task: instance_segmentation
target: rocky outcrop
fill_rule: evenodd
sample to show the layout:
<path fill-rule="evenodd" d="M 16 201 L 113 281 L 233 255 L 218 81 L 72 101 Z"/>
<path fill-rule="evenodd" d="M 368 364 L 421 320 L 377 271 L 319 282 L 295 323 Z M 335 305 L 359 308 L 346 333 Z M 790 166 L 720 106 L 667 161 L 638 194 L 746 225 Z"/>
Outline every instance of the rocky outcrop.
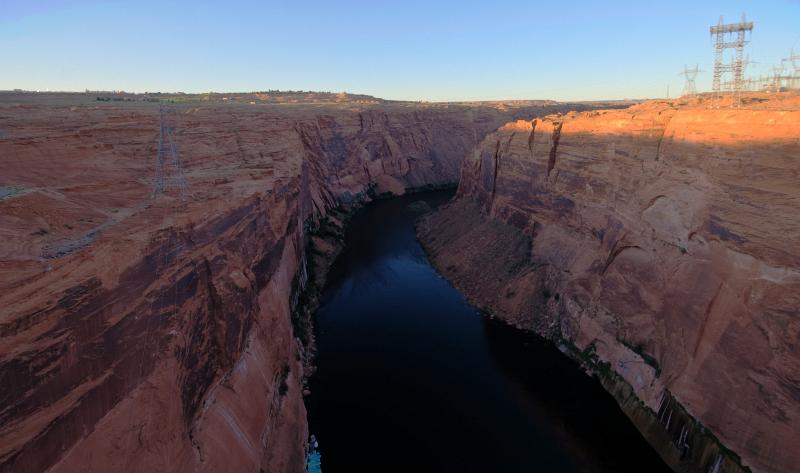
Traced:
<path fill-rule="evenodd" d="M 490 135 L 465 160 L 456 200 L 420 224 L 419 233 L 436 266 L 474 301 L 514 324 L 547 336 L 596 375 L 638 427 L 676 471 L 707 472 L 729 471 L 794 472 L 800 460 L 800 349 L 800 188 L 796 185 L 800 169 L 800 96 L 746 97 L 743 109 L 711 109 L 701 100 L 688 103 L 650 102 L 622 110 L 562 114 L 509 123 Z"/>
<path fill-rule="evenodd" d="M 82 95 L 2 96 L 0 102 L 0 312 L 0 471 L 28 472 L 49 471 L 303 471 L 307 431 L 302 393 L 306 352 L 293 327 L 292 310 L 308 277 L 305 267 L 306 229 L 339 203 L 368 199 L 372 193 L 402 193 L 405 188 L 456 182 L 463 156 L 488 133 L 513 116 L 563 109 L 563 105 L 505 107 L 452 105 L 314 106 L 209 105 L 181 96 L 188 103 L 159 110 L 159 104 L 103 102 Z"/>

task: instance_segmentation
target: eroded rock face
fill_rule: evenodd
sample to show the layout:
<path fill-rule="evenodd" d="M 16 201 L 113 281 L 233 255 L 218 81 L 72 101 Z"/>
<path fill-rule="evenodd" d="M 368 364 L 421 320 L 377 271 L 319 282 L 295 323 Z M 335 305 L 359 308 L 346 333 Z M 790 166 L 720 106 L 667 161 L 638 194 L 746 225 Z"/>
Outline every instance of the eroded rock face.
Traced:
<path fill-rule="evenodd" d="M 490 135 L 465 160 L 456 201 L 424 222 L 419 232 L 439 269 L 474 300 L 516 325 L 548 336 L 594 371 L 669 463 L 678 471 L 738 471 L 740 462 L 756 471 L 790 473 L 800 465 L 800 314 L 800 140 L 800 96 L 785 94 L 770 98 L 749 97 L 743 109 L 710 109 L 702 102 L 677 104 L 650 102 L 619 111 L 584 112 L 509 123 Z M 742 459 L 716 445 L 710 432 Z"/>
<path fill-rule="evenodd" d="M 297 341 L 290 313 L 305 280 L 305 223 L 322 217 L 336 203 L 369 198 L 370 191 L 401 193 L 408 187 L 456 182 L 464 155 L 492 130 L 514 116 L 567 108 L 559 105 L 502 108 L 493 106 L 309 106 L 175 105 L 161 110 L 158 104 L 89 102 L 82 96 L 17 97 L 0 96 L 0 427 L 0 470 L 9 472 L 68 471 L 303 471 L 307 431 L 302 394 L 305 347 Z"/>

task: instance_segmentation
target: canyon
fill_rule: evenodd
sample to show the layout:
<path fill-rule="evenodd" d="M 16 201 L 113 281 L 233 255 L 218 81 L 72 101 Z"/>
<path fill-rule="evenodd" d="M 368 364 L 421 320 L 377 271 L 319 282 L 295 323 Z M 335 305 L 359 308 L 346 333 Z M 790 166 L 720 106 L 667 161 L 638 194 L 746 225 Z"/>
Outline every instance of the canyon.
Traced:
<path fill-rule="evenodd" d="M 455 189 L 411 193 L 369 203 L 348 219 L 343 238 L 344 244 L 329 272 L 314 320 L 315 343 L 314 372 L 309 381 L 310 394 L 306 398 L 310 430 L 317 437 L 324 473 L 397 473 L 437 471 L 469 473 L 534 471 L 568 473 L 668 472 L 672 471 L 648 444 L 604 388 L 548 341 L 479 312 L 432 267 L 416 237 L 415 221 L 452 198 Z"/>
<path fill-rule="evenodd" d="M 311 233 L 330 224 L 341 229 L 347 214 L 340 211 L 385 195 L 458 183 L 456 198 L 419 222 L 416 231 L 433 265 L 472 302 L 514 326 L 544 336 L 601 382 L 642 434 L 676 472 L 792 472 L 800 461 L 800 346 L 800 227 L 797 216 L 800 205 L 800 95 L 790 93 L 745 95 L 742 108 L 711 107 L 706 97 L 636 104 L 610 103 L 505 102 L 436 104 L 387 102 L 367 96 L 316 94 L 305 104 L 302 92 L 279 97 L 251 95 L 163 96 L 1 93 L 0 102 L 0 472 L 135 471 L 304 471 L 308 429 L 304 396 L 314 350 L 309 308 L 304 306 L 308 285 L 322 285 L 325 276 L 308 259 L 336 253 L 333 244 Z"/>
<path fill-rule="evenodd" d="M 297 315 L 299 300 L 309 279 L 307 264 L 308 231 L 334 216 L 330 210 L 342 205 L 356 205 L 383 194 L 402 194 L 409 188 L 434 187 L 457 182 L 464 158 L 489 134 L 508 121 L 561 112 L 619 106 L 612 103 L 503 102 L 464 104 L 386 103 L 363 96 L 314 96 L 314 103 L 302 103 L 302 93 L 270 101 L 254 96 L 220 97 L 2 93 L 0 97 L 0 397 L 0 472 L 203 471 L 304 472 L 308 432 L 303 395 L 313 344 L 308 321 Z"/>
<path fill-rule="evenodd" d="M 800 345 L 800 187 L 800 95 L 792 93 L 745 95 L 741 108 L 713 106 L 708 97 L 641 103 L 626 109 L 562 113 L 506 123 L 465 157 L 456 199 L 418 223 L 418 234 L 434 266 L 474 303 L 515 326 L 547 337 L 602 383 L 641 432 L 676 472 L 795 472 L 800 459 Z"/>

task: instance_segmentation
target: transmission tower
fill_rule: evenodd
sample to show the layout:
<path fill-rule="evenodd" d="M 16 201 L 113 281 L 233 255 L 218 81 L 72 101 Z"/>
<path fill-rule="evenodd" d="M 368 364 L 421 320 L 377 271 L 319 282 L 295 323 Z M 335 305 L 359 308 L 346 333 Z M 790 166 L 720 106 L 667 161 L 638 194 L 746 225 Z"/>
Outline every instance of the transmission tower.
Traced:
<path fill-rule="evenodd" d="M 743 60 L 742 66 L 742 74 L 743 90 L 753 91 L 758 89 L 755 87 L 755 80 L 751 78 L 752 79 L 744 79 L 745 72 L 746 72 L 748 67 L 752 64 L 760 64 L 756 61 L 751 61 L 749 55 Z"/>
<path fill-rule="evenodd" d="M 776 66 L 771 69 L 771 78 L 769 88 L 770 91 L 776 92 L 780 92 L 782 86 L 783 74 L 783 63 L 779 64 L 781 65 Z"/>
<path fill-rule="evenodd" d="M 679 74 L 685 76 L 685 82 L 683 91 L 683 95 L 690 97 L 696 95 L 696 78 L 699 72 L 701 72 L 698 65 L 691 69 L 685 64 L 684 71 Z"/>
<path fill-rule="evenodd" d="M 792 74 L 788 79 L 789 83 L 789 87 L 793 89 L 800 88 L 800 55 L 796 54 L 791 48 L 789 57 L 783 59 L 783 63 L 784 62 L 792 66 Z"/>
<path fill-rule="evenodd" d="M 744 73 L 743 54 L 747 32 L 753 33 L 753 22 L 747 22 L 744 13 L 739 23 L 724 24 L 721 16 L 718 24 L 710 27 L 710 34 L 715 37 L 715 60 L 712 87 L 715 103 L 721 96 L 722 76 L 727 68 L 723 63 L 724 50 L 732 47 L 735 51 L 735 56 L 730 68 L 732 75 L 732 106 L 738 106 L 740 101 L 740 95 L 744 82 Z"/>

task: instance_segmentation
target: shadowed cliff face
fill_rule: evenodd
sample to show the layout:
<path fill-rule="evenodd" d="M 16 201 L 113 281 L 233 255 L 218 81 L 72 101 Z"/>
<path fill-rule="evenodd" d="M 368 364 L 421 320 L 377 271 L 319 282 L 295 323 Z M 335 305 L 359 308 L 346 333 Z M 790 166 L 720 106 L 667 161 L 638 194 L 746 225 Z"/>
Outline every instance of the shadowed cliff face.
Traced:
<path fill-rule="evenodd" d="M 0 168 L 0 387 L 0 471 L 61 471 L 303 471 L 307 430 L 302 395 L 305 349 L 296 339 L 290 315 L 295 294 L 305 283 L 305 225 L 339 202 L 369 199 L 367 191 L 401 193 L 408 187 L 455 182 L 465 153 L 500 124 L 520 114 L 565 109 L 561 106 L 502 109 L 487 106 L 283 107 L 216 106 L 159 108 L 158 104 L 89 104 L 78 94 L 47 105 L 29 97 L 4 96 L 0 106 Z"/>
<path fill-rule="evenodd" d="M 740 462 L 756 471 L 791 473 L 800 461 L 800 428 L 794 420 L 800 416 L 800 223 L 800 189 L 796 186 L 800 168 L 800 98 L 785 94 L 764 102 L 751 102 L 742 109 L 707 109 L 701 104 L 646 103 L 623 110 L 547 116 L 536 120 L 511 122 L 490 135 L 465 160 L 456 201 L 427 220 L 419 231 L 437 266 L 471 298 L 520 327 L 532 329 L 562 344 L 599 376 L 639 427 L 677 471 L 710 471 L 717 465 L 736 472 L 738 460 L 708 434 L 742 457 Z"/>

